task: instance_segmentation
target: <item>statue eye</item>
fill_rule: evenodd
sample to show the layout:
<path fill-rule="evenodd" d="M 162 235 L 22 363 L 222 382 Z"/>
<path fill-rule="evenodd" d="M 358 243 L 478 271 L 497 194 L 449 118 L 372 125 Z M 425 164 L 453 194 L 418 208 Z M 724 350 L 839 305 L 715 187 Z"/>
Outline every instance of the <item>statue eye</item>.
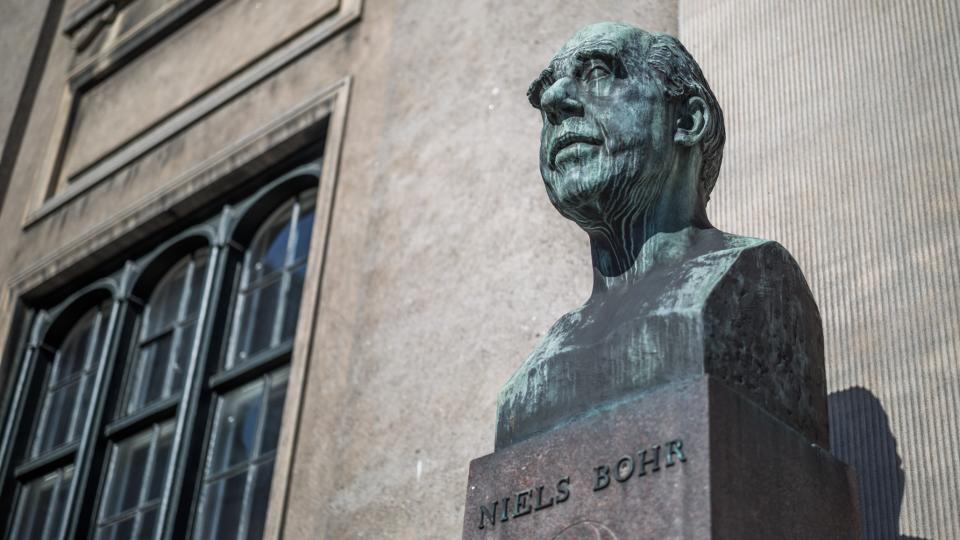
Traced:
<path fill-rule="evenodd" d="M 611 75 L 611 71 L 607 67 L 607 66 L 600 62 L 594 61 L 586 66 L 583 72 L 583 80 L 589 82 L 598 81 Z"/>

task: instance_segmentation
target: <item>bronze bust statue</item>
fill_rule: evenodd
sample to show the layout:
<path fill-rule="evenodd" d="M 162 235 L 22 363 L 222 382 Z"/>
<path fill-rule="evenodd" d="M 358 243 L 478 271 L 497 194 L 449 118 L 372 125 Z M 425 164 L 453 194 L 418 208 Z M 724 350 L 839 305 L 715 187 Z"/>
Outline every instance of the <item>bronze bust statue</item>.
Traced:
<path fill-rule="evenodd" d="M 723 114 L 697 63 L 676 38 L 616 23 L 599 23 L 582 29 L 568 40 L 530 87 L 527 98 L 542 114 L 540 169 L 550 200 L 561 214 L 577 223 L 590 237 L 594 289 L 585 304 L 560 318 L 503 388 L 498 399 L 497 450 L 621 400 L 642 396 L 643 391 L 705 373 L 741 392 L 822 447 L 828 446 L 822 327 L 816 304 L 797 264 L 784 248 L 775 242 L 732 235 L 712 227 L 705 208 L 718 176 L 724 144 Z"/>

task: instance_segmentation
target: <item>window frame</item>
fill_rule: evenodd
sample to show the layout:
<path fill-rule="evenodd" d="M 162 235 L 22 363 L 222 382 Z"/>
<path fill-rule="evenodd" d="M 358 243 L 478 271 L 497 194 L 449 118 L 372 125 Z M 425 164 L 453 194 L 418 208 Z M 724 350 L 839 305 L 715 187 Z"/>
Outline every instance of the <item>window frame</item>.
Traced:
<path fill-rule="evenodd" d="M 32 332 L 17 367 L 17 383 L 8 405 L 0 454 L 3 476 L 0 482 L 0 523 L 4 537 L 10 537 L 17 520 L 14 514 L 17 508 L 19 488 L 31 480 L 72 465 L 73 477 L 67 488 L 66 507 L 73 509 L 75 500 L 80 499 L 82 507 L 85 502 L 79 495 L 86 487 L 91 467 L 87 464 L 91 458 L 91 429 L 99 420 L 110 365 L 116 352 L 117 338 L 121 332 L 118 324 L 122 317 L 123 303 L 119 301 L 119 285 L 113 277 L 107 277 L 90 284 L 72 295 L 51 310 L 35 312 Z M 57 350 L 74 326 L 77 319 L 104 302 L 110 302 L 110 314 L 106 336 L 100 352 L 101 358 L 94 376 L 92 394 L 88 417 L 78 439 L 33 458 L 29 457 L 34 425 L 41 411 L 34 407 L 32 414 L 22 413 L 32 403 L 37 403 L 46 381 L 46 374 L 40 375 L 50 368 Z M 70 515 L 62 526 L 68 537 L 73 530 L 73 521 Z M 15 455 L 22 458 L 20 464 L 13 461 Z"/>
<path fill-rule="evenodd" d="M 94 536 L 101 518 L 102 499 L 107 489 L 111 445 L 172 417 L 175 425 L 169 475 L 165 484 L 159 513 L 165 538 L 180 538 L 192 532 L 204 479 L 204 472 L 217 396 L 271 371 L 291 364 L 294 344 L 302 327 L 298 325 L 288 346 L 271 357 L 233 369 L 222 378 L 215 378 L 231 340 L 232 319 L 244 257 L 259 226 L 278 208 L 277 203 L 311 188 L 323 187 L 322 158 L 292 169 L 235 204 L 223 204 L 215 214 L 181 231 L 147 253 L 128 260 L 122 268 L 78 291 L 66 300 L 48 309 L 26 305 L 30 338 L 18 353 L 11 375 L 0 447 L 0 529 L 5 538 L 12 530 L 22 467 L 18 465 L 26 455 L 23 446 L 29 446 L 33 421 L 27 405 L 43 382 L 34 372 L 50 330 L 67 324 L 82 302 L 94 295 L 111 298 L 110 326 L 96 375 L 90 414 L 75 451 L 56 453 L 30 470 L 49 472 L 73 459 L 75 476 L 69 487 L 66 536 Z M 135 362 L 146 299 L 152 290 L 149 284 L 173 269 L 178 262 L 205 245 L 208 251 L 196 332 L 182 391 L 128 415 L 122 399 L 128 382 L 123 368 Z M 331 189 L 316 189 L 314 235 L 320 219 L 328 217 Z M 319 275 L 310 276 L 310 260 L 320 256 L 312 239 L 305 276 L 319 281 Z M 304 304 L 317 302 L 302 295 L 300 314 Z"/>

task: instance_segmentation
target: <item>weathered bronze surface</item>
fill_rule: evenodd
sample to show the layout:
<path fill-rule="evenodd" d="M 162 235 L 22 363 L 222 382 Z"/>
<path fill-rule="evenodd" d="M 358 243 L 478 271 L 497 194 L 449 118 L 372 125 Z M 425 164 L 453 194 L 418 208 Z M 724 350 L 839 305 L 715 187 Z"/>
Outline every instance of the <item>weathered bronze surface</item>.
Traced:
<path fill-rule="evenodd" d="M 577 223 L 589 234 L 593 266 L 593 291 L 585 304 L 560 318 L 499 393 L 496 448 L 500 450 L 607 404 L 676 381 L 708 373 L 757 402 L 760 406 L 825 449 L 828 445 L 822 326 L 816 304 L 797 264 L 783 247 L 774 242 L 732 235 L 715 229 L 707 219 L 706 204 L 719 172 L 724 140 L 723 114 L 698 65 L 675 38 L 616 23 L 601 23 L 581 29 L 560 50 L 530 88 L 528 99 L 543 115 L 539 166 L 550 200 L 561 214 Z"/>
<path fill-rule="evenodd" d="M 696 538 L 762 539 L 779 538 L 853 539 L 860 538 L 854 484 L 847 466 L 741 394 L 708 375 L 666 385 L 636 398 L 593 410 L 590 414 L 471 462 L 467 487 L 463 539 L 593 539 Z"/>

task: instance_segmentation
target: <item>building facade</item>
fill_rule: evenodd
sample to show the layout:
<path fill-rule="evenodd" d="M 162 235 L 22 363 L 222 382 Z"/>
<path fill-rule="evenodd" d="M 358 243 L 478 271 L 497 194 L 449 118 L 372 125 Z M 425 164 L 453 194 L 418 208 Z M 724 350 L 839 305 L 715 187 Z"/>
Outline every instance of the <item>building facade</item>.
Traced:
<path fill-rule="evenodd" d="M 0 446 L 0 527 L 3 537 L 450 538 L 460 535 L 468 460 L 493 451 L 496 393 L 553 321 L 589 295 L 589 254 L 586 236 L 549 206 L 537 169 L 539 116 L 524 99 L 527 86 L 571 32 L 592 21 L 618 20 L 678 36 L 699 61 L 724 110 L 728 136 L 720 178 L 708 209 L 715 226 L 730 232 L 779 240 L 800 262 L 820 306 L 826 337 L 832 451 L 857 469 L 867 537 L 960 537 L 960 364 L 960 99 L 960 10 L 954 2 L 705 0 L 466 2 L 443 0 L 4 0 L 0 7 L 0 327 L 3 428 Z"/>

